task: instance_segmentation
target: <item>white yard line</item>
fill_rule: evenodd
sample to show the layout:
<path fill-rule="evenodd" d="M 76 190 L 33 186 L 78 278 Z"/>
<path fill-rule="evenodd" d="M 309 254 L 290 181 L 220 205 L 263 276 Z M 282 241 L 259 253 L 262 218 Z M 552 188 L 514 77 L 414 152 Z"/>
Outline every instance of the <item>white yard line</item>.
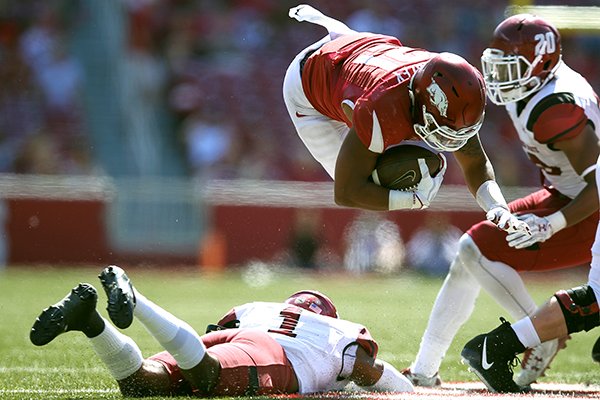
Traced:
<path fill-rule="evenodd" d="M 108 394 L 117 393 L 120 391 L 117 389 L 101 389 L 83 388 L 78 389 L 0 389 L 0 395 L 5 394 Z"/>

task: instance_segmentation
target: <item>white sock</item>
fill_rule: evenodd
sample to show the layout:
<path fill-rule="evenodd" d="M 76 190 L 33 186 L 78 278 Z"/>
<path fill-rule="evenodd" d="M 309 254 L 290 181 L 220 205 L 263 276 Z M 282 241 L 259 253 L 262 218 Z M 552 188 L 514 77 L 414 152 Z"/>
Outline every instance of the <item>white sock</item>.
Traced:
<path fill-rule="evenodd" d="M 161 344 L 164 349 L 172 355 L 181 369 L 188 370 L 195 366 L 201 361 L 204 356 L 206 349 L 198 334 L 190 325 L 171 314 L 146 298 L 136 290 L 135 292 L 136 300 L 136 306 L 134 310 L 134 315 L 146 328 L 151 335 Z"/>
<path fill-rule="evenodd" d="M 540 339 L 536 331 L 530 318 L 526 317 L 510 325 L 515 332 L 520 342 L 527 348 L 531 348 L 535 347 L 541 343 Z"/>
<path fill-rule="evenodd" d="M 443 359 L 455 336 L 458 331 L 472 313 L 480 288 L 476 280 L 466 271 L 458 257 L 453 261 L 449 272 L 439 292 L 430 315 L 428 325 L 421 341 L 420 347 L 415 360 L 411 367 L 412 372 L 430 377 L 438 372 Z"/>
<path fill-rule="evenodd" d="M 95 351 L 99 357 L 104 363 L 111 374 L 117 380 L 121 380 L 131 375 L 140 369 L 142 365 L 143 359 L 140 349 L 132 339 L 122 334 L 105 319 L 105 327 L 101 334 L 89 339 Z"/>
<path fill-rule="evenodd" d="M 477 280 L 483 289 L 501 306 L 509 313 L 514 320 L 518 320 L 532 314 L 537 308 L 536 304 L 527 291 L 519 273 L 511 267 L 504 263 L 490 260 L 483 256 L 472 239 L 469 237 L 465 244 L 465 251 L 461 252 L 461 259 L 468 270 Z"/>
<path fill-rule="evenodd" d="M 288 13 L 290 17 L 300 21 L 305 21 L 325 27 L 328 31 L 332 40 L 342 35 L 356 33 L 356 32 L 340 21 L 325 15 L 311 6 L 303 4 L 290 9 Z"/>

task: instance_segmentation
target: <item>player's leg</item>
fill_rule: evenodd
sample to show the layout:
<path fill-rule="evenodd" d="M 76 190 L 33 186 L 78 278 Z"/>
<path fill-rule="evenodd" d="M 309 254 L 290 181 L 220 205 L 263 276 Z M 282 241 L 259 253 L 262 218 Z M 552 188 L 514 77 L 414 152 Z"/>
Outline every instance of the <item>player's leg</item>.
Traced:
<path fill-rule="evenodd" d="M 332 178 L 334 177 L 335 165 L 342 142 L 349 129 L 344 123 L 330 119 L 321 114 L 310 104 L 303 91 L 300 70 L 301 61 L 305 58 L 308 52 L 320 47 L 330 39 L 326 37 L 320 41 L 308 47 L 298 54 L 287 69 L 284 79 L 283 90 L 283 98 L 290 117 L 300 138 L 311 154 L 325 169 Z"/>
<path fill-rule="evenodd" d="M 595 293 L 596 299 L 600 299 L 600 231 L 600 225 L 596 235 L 596 240 L 592 249 L 593 256 L 591 265 L 591 269 L 589 274 L 588 283 Z M 592 349 L 592 359 L 596 362 L 600 363 L 600 336 L 596 341 Z"/>
<path fill-rule="evenodd" d="M 528 292 L 520 275 L 515 269 L 503 262 L 490 260 L 480 251 L 476 242 L 467 234 L 467 238 L 464 245 L 467 250 L 462 252 L 460 256 L 465 267 L 490 296 L 500 305 L 507 310 L 514 319 L 519 319 L 525 316 L 530 315 L 536 310 L 536 303 Z M 499 236 L 492 240 L 501 241 L 503 237 Z"/>
<path fill-rule="evenodd" d="M 69 331 L 80 331 L 88 337 L 95 352 L 103 362 L 113 377 L 118 383 L 124 395 L 155 395 L 168 393 L 169 383 L 165 371 L 142 359 L 141 351 L 132 339 L 120 333 L 96 311 L 97 293 L 93 286 L 85 283 L 77 286 L 64 298 L 57 303 L 43 310 L 33 325 L 30 335 L 31 342 L 39 346 L 46 345 L 59 335 Z"/>
<path fill-rule="evenodd" d="M 530 248 L 518 250 L 509 247 L 505 240 L 505 235 L 486 221 L 476 225 L 467 232 L 472 236 L 473 253 L 481 254 L 464 261 L 465 266 L 497 303 L 507 310 L 516 321 L 536 311 L 536 304 L 528 292 L 519 273 L 523 271 L 539 271 L 576 266 L 589 261 L 585 248 L 590 245 L 598 218 L 593 216 L 576 225 L 560 232 L 545 242 Z M 543 373 L 559 350 L 564 347 L 567 337 L 558 340 L 548 341 L 527 351 L 523 358 L 522 368 L 515 380 L 518 384 L 526 386 L 538 379 Z M 541 190 L 509 204 L 513 212 L 532 212 L 539 215 L 546 215 L 559 209 L 569 200 L 548 190 Z"/>
<path fill-rule="evenodd" d="M 301 22 L 305 21 L 320 25 L 327 29 L 332 40 L 342 35 L 355 33 L 355 31 L 351 29 L 346 25 L 340 21 L 325 15 L 310 5 L 304 4 L 294 7 L 289 10 L 289 17 L 293 18 Z"/>
<path fill-rule="evenodd" d="M 145 327 L 148 331 L 176 361 L 183 374 L 195 388 L 206 391 L 215 385 L 219 371 L 219 361 L 206 353 L 206 348 L 197 332 L 188 324 L 152 302 L 135 289 L 124 271 L 116 266 L 109 266 L 102 271 L 99 277 L 106 292 L 109 302 L 107 310 L 112 321 L 118 321 L 122 325 L 130 325 L 134 315 Z"/>
<path fill-rule="evenodd" d="M 513 381 L 513 361 L 516 355 L 543 342 L 548 342 L 575 332 L 587 331 L 600 325 L 600 314 L 596 294 L 592 286 L 598 283 L 597 277 L 591 276 L 590 282 L 596 282 L 566 290 L 560 290 L 547 302 L 530 316 L 523 318 L 512 325 L 505 321 L 499 327 L 488 333 L 476 336 L 466 344 L 461 353 L 465 361 L 487 386 L 490 390 L 500 392 L 513 392 L 524 391 L 524 387 Z"/>
<path fill-rule="evenodd" d="M 472 254 L 477 256 L 464 260 L 465 266 L 489 295 L 501 306 L 509 312 L 513 319 L 517 320 L 532 314 L 536 309 L 536 303 L 528 292 L 520 275 L 515 269 L 505 263 L 498 261 L 492 261 L 482 255 L 474 241 L 470 241 L 472 249 Z M 562 344 L 557 340 L 553 340 L 540 345 L 530 350 L 523 358 L 520 371 L 515 380 L 519 385 L 526 386 L 537 380 L 549 365 Z M 495 230 L 492 235 L 498 235 Z M 497 241 L 503 239 L 498 237 Z"/>
<path fill-rule="evenodd" d="M 416 386 L 438 386 L 442 383 L 438 373 L 442 361 L 458 330 L 470 316 L 474 308 L 475 302 L 480 290 L 479 284 L 464 267 L 460 256 L 457 256 L 451 265 L 450 270 L 438 294 L 431 312 L 426 330 L 423 335 L 417 357 L 411 366 L 403 372 Z M 469 249 L 465 244 L 465 240 L 471 240 L 465 235 L 460 239 L 459 250 L 459 255 Z"/>
<path fill-rule="evenodd" d="M 208 394 L 212 396 L 254 396 L 290 393 L 298 393 L 299 389 L 298 379 L 293 368 L 282 346 L 266 332 L 256 329 L 225 329 L 204 334 L 202 338 L 209 354 L 219 360 L 221 366 L 218 381 Z"/>

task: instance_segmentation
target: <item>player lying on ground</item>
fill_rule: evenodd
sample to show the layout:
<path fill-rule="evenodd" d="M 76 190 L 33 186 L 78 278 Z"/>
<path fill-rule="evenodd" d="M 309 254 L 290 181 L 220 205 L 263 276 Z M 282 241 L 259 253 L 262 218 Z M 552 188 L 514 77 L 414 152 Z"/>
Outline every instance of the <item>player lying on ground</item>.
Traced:
<path fill-rule="evenodd" d="M 93 348 L 117 382 L 124 396 L 192 395 L 204 397 L 215 396 L 240 396 L 294 393 L 311 393 L 341 390 L 351 381 L 366 390 L 400 392 L 413 391 L 412 384 L 390 364 L 377 358 L 378 346 L 364 326 L 338 318 L 337 311 L 331 300 L 319 292 L 307 290 L 297 292 L 283 303 L 254 302 L 235 307 L 221 319 L 217 325 L 209 325 L 210 332 L 202 336 L 198 335 L 192 327 L 150 301 L 134 288 L 124 271 L 116 266 L 109 266 L 103 270 L 99 277 L 108 298 L 108 313 L 114 324 L 121 329 L 129 327 L 135 317 L 161 345 L 165 351 L 145 359 L 134 341 L 117 330 L 96 311 L 97 293 L 93 285 L 81 283 L 59 302 L 43 311 L 33 325 L 30 335 L 31 342 L 39 346 L 46 345 L 59 335 L 68 331 L 81 331 L 88 337 Z"/>
<path fill-rule="evenodd" d="M 466 344 L 461 353 L 464 360 L 486 385 L 491 390 L 497 392 L 518 392 L 528 389 L 513 381 L 513 367 L 516 355 L 526 350 L 582 330 L 588 331 L 600 324 L 600 317 L 598 301 L 600 294 L 600 225 L 599 225 L 591 248 L 592 258 L 587 284 L 567 290 L 560 290 L 545 304 L 529 316 L 523 318 L 511 325 L 503 320 L 501 326 L 486 334 L 477 336 Z M 598 340 L 592 351 L 593 360 L 600 362 L 600 344 Z M 595 173 L 596 180 L 600 180 L 600 168 L 597 167 Z M 596 196 L 600 197 L 600 187 Z M 596 163 L 600 164 L 600 157 Z"/>
<path fill-rule="evenodd" d="M 300 5 L 289 10 L 289 17 L 323 26 L 330 32 L 326 37 L 302 50 L 291 63 L 284 78 L 283 95 L 288 112 L 299 136 L 310 152 L 334 180 L 335 203 L 345 206 L 374 210 L 419 209 L 428 207 L 441 185 L 446 165 L 433 177 L 426 173 L 416 188 L 408 191 L 390 190 L 374 183 L 370 179 L 379 155 L 391 147 L 410 141 L 416 141 L 437 151 L 449 151 L 453 153 L 463 172 L 467 186 L 489 218 L 503 230 L 527 232 L 528 226 L 512 215 L 495 180 L 493 168 L 480 143 L 478 133 L 483 121 L 485 102 L 484 83 L 480 72 L 460 56 L 450 53 L 437 53 L 405 46 L 395 37 L 351 30 L 348 26 L 307 5 Z"/>
<path fill-rule="evenodd" d="M 471 314 L 481 286 L 516 320 L 533 314 L 537 305 L 527 291 L 519 273 L 525 271 L 541 271 L 579 266 L 590 262 L 590 251 L 598 221 L 598 198 L 594 171 L 599 152 L 597 144 L 600 131 L 600 111 L 596 94 L 585 78 L 568 67 L 561 59 L 560 33 L 551 24 L 541 18 L 529 15 L 516 15 L 506 19 L 496 28 L 490 47 L 483 52 L 482 61 L 488 96 L 495 104 L 504 104 L 530 161 L 539 166 L 543 189 L 510 203 L 510 209 L 530 226 L 532 234 L 526 236 L 519 233 L 505 235 L 488 222 L 481 222 L 470 228 L 461 238 L 458 254 L 436 300 L 415 361 L 405 373 L 415 385 L 434 386 L 441 383 L 438 372 L 443 358 L 457 332 Z M 524 356 L 521 373 L 515 378 L 520 385 L 529 385 L 541 375 L 563 343 L 553 340 L 535 347 Z"/>

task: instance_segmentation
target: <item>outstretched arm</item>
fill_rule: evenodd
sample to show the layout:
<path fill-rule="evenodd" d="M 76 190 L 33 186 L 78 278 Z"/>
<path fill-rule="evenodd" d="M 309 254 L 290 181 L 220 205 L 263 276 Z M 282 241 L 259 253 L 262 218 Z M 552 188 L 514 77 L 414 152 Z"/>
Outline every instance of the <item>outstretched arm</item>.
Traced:
<path fill-rule="evenodd" d="M 387 392 L 410 392 L 415 390 L 411 382 L 394 367 L 390 364 L 382 360 L 371 357 L 367 353 L 363 348 L 359 346 L 356 355 L 356 359 L 350 379 L 364 390 Z"/>
<path fill-rule="evenodd" d="M 572 139 L 556 143 L 554 147 L 564 152 L 576 172 L 586 181 L 587 185 L 579 194 L 560 211 L 563 214 L 566 221 L 566 226 L 571 226 L 581 221 L 586 218 L 598 209 L 598 197 L 594 172 L 599 153 L 598 139 L 593 128 L 588 124 L 581 133 Z"/>
<path fill-rule="evenodd" d="M 452 154 L 460 165 L 466 183 L 472 195 L 476 198 L 479 189 L 485 181 L 495 181 L 495 176 L 493 167 L 482 146 L 478 135 L 475 135 L 461 148 Z"/>
<path fill-rule="evenodd" d="M 594 213 L 598 208 L 598 199 L 596 177 L 595 171 L 599 153 L 598 142 L 595 132 L 591 126 L 587 125 L 580 134 L 570 139 L 555 143 L 554 148 L 563 151 L 574 169 L 585 181 L 586 185 L 581 192 L 561 209 L 549 215 L 543 216 L 532 214 L 525 214 L 518 217 L 524 221 L 530 226 L 532 235 L 527 237 L 515 233 L 507 236 L 508 246 L 520 249 L 526 248 L 536 243 L 545 241 L 564 228 L 577 224 Z M 539 165 L 550 173 L 557 168 Z"/>
<path fill-rule="evenodd" d="M 453 153 L 455 158 L 460 165 L 467 185 L 480 206 L 486 213 L 486 218 L 496 225 L 499 228 L 508 232 L 523 232 L 524 235 L 530 235 L 529 228 L 527 224 L 519 220 L 510 213 L 507 203 L 495 179 L 493 167 L 481 145 L 478 134 L 469 140 L 462 148 Z"/>

